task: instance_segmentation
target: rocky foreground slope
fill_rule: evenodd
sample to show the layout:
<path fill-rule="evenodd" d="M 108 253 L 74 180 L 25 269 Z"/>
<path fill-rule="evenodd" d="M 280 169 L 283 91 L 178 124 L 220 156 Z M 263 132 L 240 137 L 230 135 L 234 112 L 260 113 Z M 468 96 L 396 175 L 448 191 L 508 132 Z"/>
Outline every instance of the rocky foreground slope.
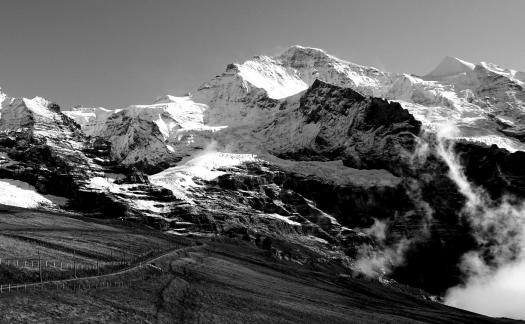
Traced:
<path fill-rule="evenodd" d="M 179 234 L 191 232 L 220 233 L 249 241 L 274 255 L 306 264 L 311 260 L 340 263 L 349 270 L 369 276 L 385 276 L 439 294 L 462 282 L 464 277 L 458 265 L 467 251 L 479 251 L 488 266 L 498 266 L 498 251 L 507 250 L 509 260 L 520 255 L 519 243 L 520 231 L 515 230 L 513 242 L 486 239 L 495 223 L 472 221 L 473 210 L 495 208 L 505 201 L 510 207 L 519 205 L 525 195 L 525 183 L 523 143 L 524 74 L 486 63 L 474 64 L 447 57 L 434 71 L 423 77 L 390 73 L 340 60 L 318 49 L 295 46 L 276 57 L 258 56 L 241 64 L 229 64 L 224 72 L 183 97 L 166 96 L 149 105 L 137 105 L 122 109 L 81 108 L 60 112 L 57 106 L 42 99 L 10 99 L 3 95 L 0 122 L 0 173 L 2 178 L 24 181 L 35 187 L 39 193 L 69 197 L 69 208 L 100 212 L 105 217 L 125 217 L 142 221 Z"/>

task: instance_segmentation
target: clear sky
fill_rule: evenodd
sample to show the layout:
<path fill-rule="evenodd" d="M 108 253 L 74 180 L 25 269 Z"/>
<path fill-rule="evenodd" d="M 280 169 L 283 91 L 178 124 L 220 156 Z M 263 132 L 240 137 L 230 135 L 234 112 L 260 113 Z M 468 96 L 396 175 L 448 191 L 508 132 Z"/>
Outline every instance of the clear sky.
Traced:
<path fill-rule="evenodd" d="M 356 63 L 375 66 L 388 71 L 426 74 L 447 54 L 473 62 L 488 61 L 525 72 L 525 30 L 524 25 L 525 1 L 441 0 L 340 0 L 167 0 L 143 1 L 127 0 L 0 0 L 0 85 L 8 95 L 31 97 L 38 95 L 54 100 L 64 108 L 77 104 L 115 108 L 135 104 L 152 102 L 154 98 L 166 93 L 180 95 L 223 71 L 228 63 L 243 60 L 258 54 L 275 54 L 294 44 L 323 48 L 331 54 Z"/>

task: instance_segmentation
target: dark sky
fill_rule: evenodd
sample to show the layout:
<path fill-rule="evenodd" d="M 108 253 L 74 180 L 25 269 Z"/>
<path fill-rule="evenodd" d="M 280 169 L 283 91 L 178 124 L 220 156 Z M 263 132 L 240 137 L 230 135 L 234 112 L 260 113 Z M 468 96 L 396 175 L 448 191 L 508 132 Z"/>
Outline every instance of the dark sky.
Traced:
<path fill-rule="evenodd" d="M 31 97 L 38 95 L 57 101 L 64 108 L 77 104 L 115 108 L 135 104 L 152 102 L 154 98 L 166 93 L 180 95 L 223 71 L 227 63 L 243 60 L 257 54 L 275 54 L 294 44 L 323 48 L 331 54 L 356 63 L 375 66 L 389 71 L 423 74 L 430 71 L 446 55 L 456 56 L 472 62 L 488 61 L 519 70 L 525 70 L 525 42 L 524 25 L 525 1 L 517 0 L 488 1 L 408 0 L 360 1 L 340 0 L 186 0 L 182 1 L 86 0 L 2 0 L 0 10 L 0 85 L 8 95 Z"/>

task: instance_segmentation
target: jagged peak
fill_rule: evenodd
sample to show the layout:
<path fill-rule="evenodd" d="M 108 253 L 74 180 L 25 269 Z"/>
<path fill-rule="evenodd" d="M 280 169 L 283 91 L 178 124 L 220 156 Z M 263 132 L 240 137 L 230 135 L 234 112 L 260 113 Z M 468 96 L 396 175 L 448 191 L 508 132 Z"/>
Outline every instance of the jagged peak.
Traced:
<path fill-rule="evenodd" d="M 319 89 L 329 89 L 330 91 L 337 90 L 344 90 L 347 95 L 350 95 L 355 98 L 359 100 L 361 100 L 365 99 L 365 96 L 356 90 L 349 87 L 343 87 L 326 82 L 319 79 L 315 79 L 315 80 L 312 84 L 306 91 L 306 93 L 316 92 Z"/>
<path fill-rule="evenodd" d="M 495 73 L 508 78 L 519 83 L 524 83 L 525 81 L 525 73 L 511 69 L 505 68 L 493 63 L 486 62 L 482 61 L 477 65 L 484 69 L 493 73 Z"/>
<path fill-rule="evenodd" d="M 317 61 L 335 62 L 344 64 L 350 66 L 367 70 L 379 70 L 375 67 L 362 65 L 342 59 L 328 53 L 325 50 L 313 47 L 307 47 L 299 45 L 294 45 L 285 50 L 283 53 L 275 57 L 275 59 L 287 65 L 294 65 L 294 63 L 297 63 L 306 59 L 311 59 Z"/>
<path fill-rule="evenodd" d="M 339 87 L 334 85 L 316 78 L 312 84 L 309 88 L 310 89 L 321 88 L 325 87 L 334 88 L 341 88 Z"/>
<path fill-rule="evenodd" d="M 329 54 L 322 49 L 298 45 L 294 45 L 289 47 L 281 53 L 274 56 L 260 55 L 255 55 L 241 63 L 231 63 L 227 65 L 226 72 L 235 73 L 239 72 L 239 69 L 248 64 L 256 62 L 257 63 L 276 63 L 274 64 L 287 63 L 284 65 L 289 65 L 295 61 L 299 61 L 308 58 L 319 60 L 321 59 L 326 60 L 335 60 L 352 64 L 352 63 L 341 60 L 336 57 Z"/>
<path fill-rule="evenodd" d="M 472 71 L 475 67 L 475 64 L 471 63 L 455 57 L 450 56 L 446 56 L 435 69 L 429 73 L 424 77 L 444 77 Z"/>
<path fill-rule="evenodd" d="M 23 105 L 33 113 L 39 116 L 49 119 L 53 119 L 56 113 L 60 113 L 60 108 L 57 104 L 42 97 L 37 96 L 32 99 L 25 98 L 21 98 L 20 101 L 16 101 L 14 105 Z"/>
<path fill-rule="evenodd" d="M 155 104 L 160 103 L 167 103 L 174 102 L 175 100 L 174 96 L 170 95 L 162 95 L 164 96 L 157 97 L 154 101 Z"/>
<path fill-rule="evenodd" d="M 329 79 L 330 72 L 325 72 L 336 68 L 337 73 L 344 74 L 343 78 L 349 78 L 354 82 L 354 86 L 373 81 L 366 74 L 371 72 L 376 73 L 380 72 L 376 68 L 364 66 L 342 60 L 329 54 L 323 50 L 318 48 L 295 45 L 288 48 L 281 54 L 273 57 L 265 56 L 255 56 L 241 64 L 237 63 L 230 64 L 226 67 L 226 71 L 222 76 L 233 74 L 240 76 L 243 80 L 256 87 L 265 90 L 270 98 L 277 99 L 282 99 L 300 92 L 306 90 L 316 77 L 319 70 L 323 71 L 324 75 Z"/>
<path fill-rule="evenodd" d="M 285 65 L 293 66 L 306 60 L 312 60 L 320 62 L 337 62 L 344 63 L 349 65 L 360 66 L 360 65 L 340 59 L 328 53 L 322 49 L 311 47 L 307 47 L 298 45 L 294 45 L 285 50 L 284 52 L 279 55 L 275 56 L 274 59 L 277 60 Z"/>
<path fill-rule="evenodd" d="M 325 58 L 338 59 L 324 51 L 323 49 L 298 45 L 294 45 L 289 47 L 279 54 L 274 56 L 262 55 L 255 55 L 248 59 L 242 63 L 232 63 L 227 65 L 226 70 L 228 72 L 237 72 L 239 67 L 247 63 L 255 61 L 262 62 L 286 61 L 299 59 L 301 57 L 321 58 L 321 57 Z"/>
<path fill-rule="evenodd" d="M 226 68 L 226 72 L 230 72 L 235 73 L 239 72 L 239 63 L 232 63 L 228 64 Z"/>
<path fill-rule="evenodd" d="M 322 49 L 312 47 L 308 47 L 299 45 L 293 45 L 288 48 L 282 53 L 278 57 L 283 57 L 297 55 L 297 54 L 306 55 L 319 55 L 330 56 L 327 52 Z"/>

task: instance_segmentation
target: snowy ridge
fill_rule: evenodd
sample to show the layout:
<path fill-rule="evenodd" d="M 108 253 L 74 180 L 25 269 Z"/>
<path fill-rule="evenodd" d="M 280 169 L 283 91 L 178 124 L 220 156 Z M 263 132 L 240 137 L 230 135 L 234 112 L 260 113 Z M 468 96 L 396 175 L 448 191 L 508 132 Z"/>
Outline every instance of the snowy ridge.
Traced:
<path fill-rule="evenodd" d="M 380 87 L 386 80 L 388 74 L 373 67 L 369 67 L 360 65 L 339 59 L 325 52 L 324 50 L 296 45 L 289 48 L 278 57 L 279 62 L 283 65 L 295 70 L 304 82 L 309 86 L 317 79 L 339 86 L 350 87 L 365 94 L 377 96 Z"/>
<path fill-rule="evenodd" d="M 479 64 L 485 69 L 491 72 L 502 76 L 521 85 L 525 84 L 525 72 L 522 72 L 510 69 L 503 68 L 498 65 L 492 63 L 482 62 Z"/>
<path fill-rule="evenodd" d="M 500 128 L 494 118 L 502 118 L 519 125 L 524 117 L 525 93 L 521 85 L 524 73 L 500 68 L 493 64 L 482 63 L 474 64 L 457 58 L 447 57 L 431 72 L 423 77 L 406 74 L 399 74 L 384 72 L 372 67 L 367 67 L 341 60 L 328 54 L 323 50 L 299 46 L 293 46 L 277 57 L 257 56 L 241 64 L 233 65 L 224 73 L 196 91 L 193 100 L 206 103 L 209 107 L 208 116 L 216 116 L 212 121 L 230 125 L 249 122 L 253 124 L 273 118 L 277 112 L 276 107 L 261 99 L 255 100 L 263 90 L 269 98 L 285 100 L 284 95 L 292 96 L 303 91 L 317 79 L 336 85 L 354 89 L 364 94 L 387 98 L 405 103 L 410 111 L 431 130 L 446 122 L 456 123 L 460 128 L 466 130 L 459 136 L 464 139 L 500 145 L 512 151 L 525 149 L 522 143 L 501 133 Z"/>
<path fill-rule="evenodd" d="M 148 105 L 139 105 L 113 111 L 101 108 L 77 109 L 65 113 L 78 122 L 86 134 L 104 137 L 112 143 L 113 157 L 125 164 L 152 164 L 156 161 L 173 165 L 187 156 L 194 156 L 215 140 L 223 152 L 245 154 L 266 154 L 265 141 L 255 130 L 277 118 L 291 117 L 279 109 L 293 109 L 302 93 L 317 79 L 339 86 L 351 88 L 365 95 L 371 95 L 401 102 L 424 126 L 429 131 L 434 131 L 446 123 L 453 123 L 459 128 L 458 139 L 497 145 L 510 151 L 525 150 L 525 145 L 517 138 L 504 135 L 518 132 L 525 119 L 525 94 L 522 84 L 524 73 L 502 68 L 488 63 L 473 64 L 457 58 L 447 57 L 432 71 L 423 77 L 407 74 L 391 73 L 341 60 L 320 49 L 298 46 L 293 46 L 275 57 L 257 56 L 242 63 L 229 64 L 224 72 L 192 91 L 190 96 L 183 97 L 165 96 Z M 290 137 L 310 142 L 317 132 L 316 125 L 296 125 L 291 121 L 290 128 L 281 130 L 281 135 L 273 145 L 285 148 L 291 146 Z M 300 130 L 302 134 L 298 137 L 291 133 Z"/>
<path fill-rule="evenodd" d="M 87 108 L 82 107 L 78 108 L 74 108 L 69 111 L 63 111 L 63 113 L 74 120 L 80 125 L 82 125 L 82 128 L 85 134 L 89 136 L 96 136 L 97 133 L 101 131 L 100 128 L 104 127 L 104 123 L 108 116 L 119 111 L 120 110 L 112 110 L 100 107 L 96 108 Z"/>
<path fill-rule="evenodd" d="M 113 111 L 101 108 L 78 108 L 65 113 L 81 125 L 86 135 L 103 137 L 112 143 L 112 154 L 115 159 L 125 164 L 146 163 L 158 160 L 169 160 L 174 161 L 188 154 L 186 150 L 191 152 L 195 146 L 201 147 L 210 134 L 222 128 L 207 126 L 203 122 L 206 105 L 194 103 L 189 97 L 180 97 L 166 96 L 157 100 L 153 105 L 134 105 L 127 108 Z"/>

